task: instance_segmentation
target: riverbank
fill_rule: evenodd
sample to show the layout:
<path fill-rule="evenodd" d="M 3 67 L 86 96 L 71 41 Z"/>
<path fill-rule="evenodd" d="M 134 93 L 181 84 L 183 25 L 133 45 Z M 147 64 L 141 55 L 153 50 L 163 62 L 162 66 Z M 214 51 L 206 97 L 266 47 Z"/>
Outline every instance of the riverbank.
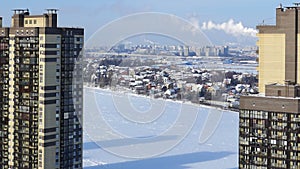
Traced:
<path fill-rule="evenodd" d="M 98 90 L 106 91 L 110 91 L 115 92 L 121 94 L 128 94 L 132 96 L 144 97 L 145 98 L 152 99 L 156 99 L 160 100 L 169 101 L 180 103 L 190 104 L 195 106 L 206 107 L 211 107 L 223 110 L 227 110 L 239 113 L 239 109 L 235 108 L 231 108 L 229 105 L 231 104 L 229 102 L 223 101 L 210 100 L 200 103 L 195 103 L 188 100 L 180 100 L 161 98 L 156 98 L 149 96 L 141 94 L 136 94 L 133 90 L 126 88 L 120 88 L 118 89 L 114 88 L 114 90 L 113 90 L 109 88 L 105 88 L 93 87 L 85 85 L 84 88 Z"/>

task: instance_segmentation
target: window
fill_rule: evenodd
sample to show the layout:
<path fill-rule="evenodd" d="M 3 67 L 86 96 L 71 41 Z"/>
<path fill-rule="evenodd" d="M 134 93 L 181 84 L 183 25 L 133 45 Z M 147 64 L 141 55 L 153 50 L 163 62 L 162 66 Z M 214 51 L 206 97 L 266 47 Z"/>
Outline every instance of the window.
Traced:
<path fill-rule="evenodd" d="M 25 20 L 25 24 L 28 24 L 28 20 Z"/>
<path fill-rule="evenodd" d="M 281 96 L 281 91 L 280 90 L 276 91 L 278 92 L 278 96 Z"/>
<path fill-rule="evenodd" d="M 32 24 L 32 20 L 29 20 L 29 24 Z"/>
<path fill-rule="evenodd" d="M 37 24 L 37 20 L 34 20 L 34 24 Z"/>

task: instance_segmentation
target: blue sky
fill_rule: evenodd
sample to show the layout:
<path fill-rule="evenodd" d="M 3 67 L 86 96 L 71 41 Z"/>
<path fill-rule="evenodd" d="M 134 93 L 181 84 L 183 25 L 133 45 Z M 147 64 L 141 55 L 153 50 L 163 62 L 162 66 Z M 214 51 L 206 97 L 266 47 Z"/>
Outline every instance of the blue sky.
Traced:
<path fill-rule="evenodd" d="M 126 15 L 138 12 L 160 12 L 172 14 L 188 20 L 191 18 L 197 19 L 199 23 L 211 21 L 215 23 L 222 23 L 232 19 L 236 22 L 241 22 L 246 27 L 255 28 L 255 26 L 264 20 L 267 22 L 274 23 L 275 13 L 275 9 L 281 2 L 285 7 L 290 5 L 295 1 L 282 1 L 274 0 L 270 1 L 252 0 L 228 0 L 224 1 L 218 0 L 166 0 L 90 0 L 53 0 L 49 1 L 39 0 L 33 0 L 19 1 L 14 0 L 10 1 L 2 1 L 0 8 L 0 14 L 4 19 L 4 25 L 7 26 L 10 24 L 10 18 L 12 14 L 11 9 L 22 8 L 29 8 L 32 15 L 43 13 L 46 8 L 59 8 L 59 26 L 65 26 L 84 27 L 86 32 L 86 38 L 88 38 L 101 27 L 113 20 Z"/>

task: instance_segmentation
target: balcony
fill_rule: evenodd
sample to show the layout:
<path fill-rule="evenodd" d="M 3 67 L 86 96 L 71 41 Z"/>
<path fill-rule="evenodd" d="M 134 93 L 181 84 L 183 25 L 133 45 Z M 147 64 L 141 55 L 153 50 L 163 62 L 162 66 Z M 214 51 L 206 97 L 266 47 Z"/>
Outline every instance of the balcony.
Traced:
<path fill-rule="evenodd" d="M 265 125 L 259 124 L 254 124 L 254 127 L 259 128 L 265 128 Z"/>
<path fill-rule="evenodd" d="M 293 146 L 292 149 L 296 151 L 300 151 L 300 147 L 296 146 Z"/>
<path fill-rule="evenodd" d="M 272 128 L 278 130 L 283 130 L 284 128 L 285 127 L 281 126 L 272 125 Z"/>
<path fill-rule="evenodd" d="M 271 163 L 271 166 L 275 168 L 287 168 L 286 164 L 285 164 Z"/>
<path fill-rule="evenodd" d="M 271 153 L 271 157 L 280 158 L 286 158 L 287 156 L 288 155 L 282 154 L 275 154 Z"/>
<path fill-rule="evenodd" d="M 241 125 L 239 126 L 248 127 L 249 125 L 249 123 L 243 122 L 239 124 Z"/>
<path fill-rule="evenodd" d="M 300 160 L 300 157 L 296 156 L 291 156 L 290 158 L 293 160 Z"/>
<path fill-rule="evenodd" d="M 260 134 L 259 136 L 263 138 L 267 137 L 267 135 L 265 134 Z"/>

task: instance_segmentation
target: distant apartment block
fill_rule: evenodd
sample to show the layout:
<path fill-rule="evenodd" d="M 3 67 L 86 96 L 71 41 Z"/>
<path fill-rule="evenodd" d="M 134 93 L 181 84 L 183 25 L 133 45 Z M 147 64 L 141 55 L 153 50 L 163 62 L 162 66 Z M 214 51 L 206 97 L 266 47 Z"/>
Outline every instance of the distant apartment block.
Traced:
<path fill-rule="evenodd" d="M 202 56 L 229 56 L 229 47 L 227 46 L 208 46 L 204 47 L 201 47 L 199 50 L 199 55 Z"/>
<path fill-rule="evenodd" d="M 257 27 L 259 31 L 258 36 L 259 39 L 257 43 L 259 48 L 259 87 L 260 95 L 242 96 L 240 102 L 239 125 L 239 168 L 243 169 L 258 168 L 265 169 L 274 168 L 299 168 L 300 166 L 300 70 L 300 34 L 299 30 L 300 26 L 300 7 L 298 3 L 294 6 L 288 7 L 280 7 L 276 9 L 276 25 L 261 25 Z"/>
<path fill-rule="evenodd" d="M 0 123 L 0 168 L 23 169 L 56 169 L 63 168 L 65 169 L 82 168 L 82 125 L 80 122 L 82 115 L 82 90 L 81 71 L 76 71 L 81 69 L 80 64 L 77 64 L 81 57 L 81 51 L 83 47 L 84 37 L 84 30 L 80 28 L 71 28 L 57 27 L 57 10 L 53 9 L 49 9 L 46 13 L 39 15 L 30 15 L 29 10 L 15 10 L 11 20 L 11 27 L 3 27 L 2 22 L 2 18 L 0 18 Z"/>

